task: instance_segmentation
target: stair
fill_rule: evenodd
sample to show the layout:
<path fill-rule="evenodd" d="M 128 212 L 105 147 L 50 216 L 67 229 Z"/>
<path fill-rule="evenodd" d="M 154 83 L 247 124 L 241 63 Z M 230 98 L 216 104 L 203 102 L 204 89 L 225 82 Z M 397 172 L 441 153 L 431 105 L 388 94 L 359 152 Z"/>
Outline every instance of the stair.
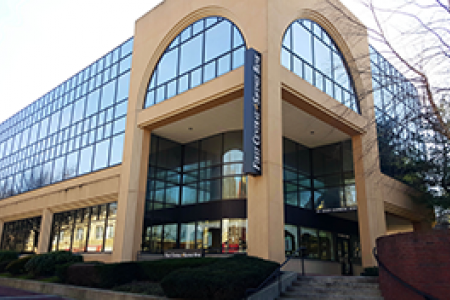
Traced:
<path fill-rule="evenodd" d="M 374 277 L 369 277 L 355 276 L 351 277 L 339 276 L 298 276 L 297 280 L 277 299 L 282 300 L 294 299 L 311 300 L 384 300 L 379 289 L 378 278 Z"/>

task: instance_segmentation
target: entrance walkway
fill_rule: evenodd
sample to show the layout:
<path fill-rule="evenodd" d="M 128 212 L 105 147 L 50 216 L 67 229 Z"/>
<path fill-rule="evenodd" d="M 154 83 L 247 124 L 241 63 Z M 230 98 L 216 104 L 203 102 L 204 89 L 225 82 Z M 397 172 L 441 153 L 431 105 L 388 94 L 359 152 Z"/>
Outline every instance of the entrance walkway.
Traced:
<path fill-rule="evenodd" d="M 53 295 L 45 295 L 18 289 L 8 287 L 0 286 L 0 300 L 19 300 L 23 299 L 23 300 L 27 299 L 38 300 L 68 300 L 67 298 L 63 298 L 59 296 Z"/>

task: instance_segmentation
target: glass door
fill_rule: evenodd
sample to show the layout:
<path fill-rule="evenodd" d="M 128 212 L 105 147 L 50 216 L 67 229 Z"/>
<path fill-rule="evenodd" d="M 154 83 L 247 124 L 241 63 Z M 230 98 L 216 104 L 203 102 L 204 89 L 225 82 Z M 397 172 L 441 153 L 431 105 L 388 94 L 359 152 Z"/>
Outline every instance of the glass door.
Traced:
<path fill-rule="evenodd" d="M 337 254 L 338 260 L 341 264 L 342 271 L 342 275 L 346 276 L 350 276 L 353 275 L 352 265 L 351 262 L 350 255 L 351 251 L 350 246 L 350 238 L 342 235 L 338 235 L 337 240 Z"/>

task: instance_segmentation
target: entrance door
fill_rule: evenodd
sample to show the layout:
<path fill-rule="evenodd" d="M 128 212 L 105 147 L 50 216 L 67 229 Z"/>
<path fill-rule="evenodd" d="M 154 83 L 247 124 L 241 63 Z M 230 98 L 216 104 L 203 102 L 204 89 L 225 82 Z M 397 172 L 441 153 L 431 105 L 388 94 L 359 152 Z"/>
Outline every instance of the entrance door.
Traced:
<path fill-rule="evenodd" d="M 342 275 L 349 276 L 353 275 L 352 264 L 351 265 L 350 255 L 351 251 L 350 246 L 350 239 L 347 237 L 338 236 L 337 239 L 337 254 L 338 260 L 341 264 L 342 271 Z"/>

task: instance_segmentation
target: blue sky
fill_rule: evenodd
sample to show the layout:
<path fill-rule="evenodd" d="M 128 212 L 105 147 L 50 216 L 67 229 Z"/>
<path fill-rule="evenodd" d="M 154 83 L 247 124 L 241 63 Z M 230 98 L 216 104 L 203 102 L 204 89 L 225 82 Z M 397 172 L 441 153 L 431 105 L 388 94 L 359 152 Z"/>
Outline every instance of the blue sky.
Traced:
<path fill-rule="evenodd" d="M 79 0 L 75 1 L 61 0 L 0 0 L 0 122 L 2 122 L 64 81 L 133 35 L 135 21 L 161 1 L 157 0 Z"/>
<path fill-rule="evenodd" d="M 62 0 L 0 0 L 0 123 L 5 120 L 61 83 L 133 35 L 134 24 L 137 19 L 157 5 L 162 0 L 80 0 L 76 1 Z M 341 0 L 345 5 L 356 12 L 359 0 Z M 356 13 L 361 19 L 361 14 Z"/>

